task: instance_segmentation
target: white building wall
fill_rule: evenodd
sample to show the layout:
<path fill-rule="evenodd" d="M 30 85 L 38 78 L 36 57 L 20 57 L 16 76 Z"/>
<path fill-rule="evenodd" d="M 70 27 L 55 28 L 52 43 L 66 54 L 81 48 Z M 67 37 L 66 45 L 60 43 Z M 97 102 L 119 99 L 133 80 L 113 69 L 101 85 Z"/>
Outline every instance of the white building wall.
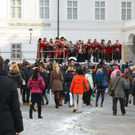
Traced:
<path fill-rule="evenodd" d="M 80 39 L 85 41 L 86 43 L 89 38 L 93 40 L 92 41 L 96 38 L 100 43 L 101 39 L 105 39 L 106 41 L 110 40 L 114 43 L 117 38 L 121 43 L 126 42 L 125 40 L 123 28 L 123 22 L 121 19 L 121 2 L 125 1 L 129 1 L 133 3 L 132 6 L 132 18 L 134 18 L 135 17 L 134 10 L 135 4 L 135 0 L 77 0 L 78 2 L 78 19 L 76 20 L 67 20 L 67 0 L 60 0 L 60 35 L 65 35 L 66 38 L 73 41 L 73 43 Z M 0 0 L 0 10 L 1 8 L 0 17 L 0 50 L 2 51 L 6 51 L 10 52 L 11 50 L 11 43 L 22 43 L 22 52 L 29 51 L 36 51 L 37 49 L 37 42 L 38 38 L 42 38 L 47 37 L 48 41 L 51 38 L 55 38 L 57 35 L 57 0 L 49 0 L 50 4 L 50 19 L 42 20 L 44 19 L 39 19 L 39 7 L 38 0 L 22 0 L 22 18 L 20 19 L 14 19 L 10 18 L 10 0 Z M 95 20 L 95 1 L 105 1 L 105 20 Z M 49 23 L 52 25 L 43 27 L 39 26 L 28 26 L 21 23 L 23 23 L 29 24 L 32 23 L 36 23 L 40 24 L 45 23 Z M 32 38 L 32 42 L 33 43 L 29 44 L 29 33 L 28 31 L 31 27 L 33 30 Z M 36 58 L 36 53 L 29 53 L 23 55 L 27 58 Z M 19 22 L 23 26 L 12 26 L 8 24 L 10 23 L 17 23 Z M 9 55 L 5 54 L 1 54 L 6 58 L 10 58 L 10 53 Z"/>

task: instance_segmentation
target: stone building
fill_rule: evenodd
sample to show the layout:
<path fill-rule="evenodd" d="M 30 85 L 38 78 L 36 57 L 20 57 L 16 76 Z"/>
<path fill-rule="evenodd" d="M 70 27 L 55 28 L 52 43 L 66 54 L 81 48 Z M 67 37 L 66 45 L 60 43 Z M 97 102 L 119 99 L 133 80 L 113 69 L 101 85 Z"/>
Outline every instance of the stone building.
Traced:
<path fill-rule="evenodd" d="M 0 17 L 0 53 L 5 59 L 8 58 L 12 60 L 21 61 L 21 59 L 26 59 L 33 62 L 36 57 L 37 43 L 38 38 L 42 38 L 46 37 L 47 39 L 54 38 L 58 35 L 58 1 L 59 3 L 59 36 L 64 35 L 69 41 L 73 40 L 73 43 L 80 39 L 85 41 L 86 43 L 88 39 L 94 40 L 96 38 L 100 42 L 102 38 L 106 41 L 111 40 L 114 44 L 117 38 L 122 45 L 123 43 L 123 61 L 132 60 L 135 52 L 135 18 L 135 0 L 0 0 L 0 10 L 1 8 Z M 31 34 L 29 33 L 29 29 L 33 30 Z"/>

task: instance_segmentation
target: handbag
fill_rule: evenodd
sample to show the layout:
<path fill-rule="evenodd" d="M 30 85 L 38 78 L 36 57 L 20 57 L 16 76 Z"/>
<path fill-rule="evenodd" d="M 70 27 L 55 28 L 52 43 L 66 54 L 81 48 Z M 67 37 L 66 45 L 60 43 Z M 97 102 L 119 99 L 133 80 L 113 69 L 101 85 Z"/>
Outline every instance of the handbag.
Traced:
<path fill-rule="evenodd" d="M 84 92 L 88 92 L 87 91 L 85 87 L 84 83 L 81 77 L 78 75 L 80 78 L 83 84 L 83 88 Z"/>
<path fill-rule="evenodd" d="M 116 93 L 114 93 L 117 86 L 121 78 L 120 77 L 116 85 L 114 90 L 111 89 L 110 92 L 110 96 L 114 97 L 114 94 Z"/>
<path fill-rule="evenodd" d="M 108 84 L 109 85 L 107 81 L 105 80 L 105 76 L 102 81 L 102 86 L 106 88 L 108 88 Z"/>

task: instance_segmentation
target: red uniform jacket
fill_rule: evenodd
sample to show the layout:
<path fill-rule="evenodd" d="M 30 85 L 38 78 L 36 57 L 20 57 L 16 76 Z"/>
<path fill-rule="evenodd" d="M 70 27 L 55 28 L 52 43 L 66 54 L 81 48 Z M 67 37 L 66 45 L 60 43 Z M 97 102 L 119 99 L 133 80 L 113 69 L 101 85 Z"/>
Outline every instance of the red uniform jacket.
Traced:
<path fill-rule="evenodd" d="M 87 43 L 87 46 L 88 54 L 92 54 L 93 50 L 93 48 L 92 43 Z"/>
<path fill-rule="evenodd" d="M 107 49 L 107 54 L 112 54 L 112 46 L 109 46 L 108 44 Z"/>
<path fill-rule="evenodd" d="M 95 52 L 99 52 L 99 49 L 100 47 L 98 43 L 93 42 L 93 51 Z"/>
<path fill-rule="evenodd" d="M 116 53 L 120 53 L 121 51 L 122 45 L 120 44 L 118 45 L 114 44 L 113 48 L 114 46 L 114 52 Z"/>
<path fill-rule="evenodd" d="M 102 45 L 101 47 L 100 45 L 100 52 L 104 54 L 107 54 L 107 50 L 106 46 Z"/>

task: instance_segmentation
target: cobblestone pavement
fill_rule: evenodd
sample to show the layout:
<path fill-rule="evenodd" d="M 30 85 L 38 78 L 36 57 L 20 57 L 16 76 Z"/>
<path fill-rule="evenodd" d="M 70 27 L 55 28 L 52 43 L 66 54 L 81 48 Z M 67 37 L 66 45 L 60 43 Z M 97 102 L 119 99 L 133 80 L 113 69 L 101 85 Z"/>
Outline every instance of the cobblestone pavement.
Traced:
<path fill-rule="evenodd" d="M 131 103 L 126 109 L 127 112 L 125 116 L 121 115 L 120 108 L 118 102 L 118 112 L 117 116 L 113 116 L 112 113 L 112 99 L 106 94 L 104 105 L 103 107 L 95 107 L 95 98 L 92 102 L 93 106 L 91 107 L 83 104 L 83 112 L 81 113 L 74 113 L 72 112 L 73 108 L 68 108 L 68 104 L 64 104 L 64 106 L 57 109 L 54 106 L 54 101 L 50 101 L 48 105 L 44 105 L 42 108 L 42 113 L 43 119 L 38 119 L 37 116 L 37 112 L 34 112 L 33 117 L 33 119 L 29 119 L 29 106 L 21 106 L 21 108 L 23 116 L 24 126 L 24 130 L 21 135 L 134 135 L 135 133 L 135 108 Z"/>

